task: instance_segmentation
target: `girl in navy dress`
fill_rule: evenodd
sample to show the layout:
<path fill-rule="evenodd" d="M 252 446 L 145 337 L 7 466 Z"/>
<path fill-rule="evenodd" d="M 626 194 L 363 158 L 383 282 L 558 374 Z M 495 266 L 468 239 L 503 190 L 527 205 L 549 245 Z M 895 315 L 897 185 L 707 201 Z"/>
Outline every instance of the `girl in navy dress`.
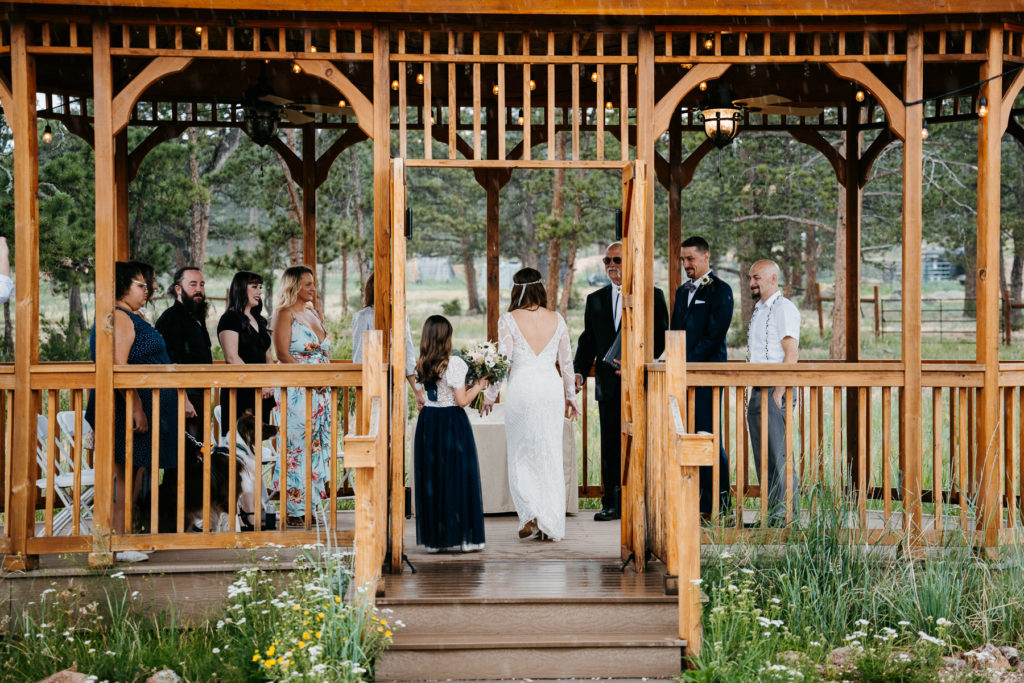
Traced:
<path fill-rule="evenodd" d="M 469 552 L 483 549 L 485 540 L 481 486 L 478 461 L 474 438 L 464 408 L 489 384 L 486 379 L 478 380 L 468 388 L 465 383 L 468 366 L 461 358 L 452 355 L 452 326 L 444 316 L 433 315 L 425 321 L 420 344 L 420 356 L 416 365 L 417 380 L 426 388 L 427 400 L 419 415 L 414 440 L 416 529 L 418 543 L 432 553 L 451 548 Z"/>

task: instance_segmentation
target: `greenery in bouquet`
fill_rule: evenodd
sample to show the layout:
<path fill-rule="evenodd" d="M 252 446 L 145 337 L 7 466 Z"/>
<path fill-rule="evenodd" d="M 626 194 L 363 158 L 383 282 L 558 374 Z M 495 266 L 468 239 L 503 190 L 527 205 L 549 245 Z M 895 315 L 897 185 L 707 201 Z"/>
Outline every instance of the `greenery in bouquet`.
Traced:
<path fill-rule="evenodd" d="M 480 379 L 487 378 L 492 384 L 502 381 L 507 377 L 510 367 L 510 360 L 498 352 L 496 346 L 490 342 L 480 342 L 474 345 L 461 348 L 455 353 L 466 362 L 468 368 L 465 381 L 467 388 Z M 483 405 L 483 391 L 474 400 L 471 406 L 478 409 Z"/>

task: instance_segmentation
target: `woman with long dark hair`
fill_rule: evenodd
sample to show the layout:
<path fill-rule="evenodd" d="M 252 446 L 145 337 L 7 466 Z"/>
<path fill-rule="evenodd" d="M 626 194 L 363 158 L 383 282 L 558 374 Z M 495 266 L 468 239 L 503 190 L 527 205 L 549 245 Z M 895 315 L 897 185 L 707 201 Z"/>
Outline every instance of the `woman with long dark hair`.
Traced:
<path fill-rule="evenodd" d="M 434 315 L 425 320 L 420 345 L 420 355 L 416 365 L 417 380 L 426 388 L 426 402 L 419 415 L 414 440 L 415 498 L 417 543 L 427 547 L 428 553 L 448 549 L 460 549 L 464 552 L 482 550 L 485 542 L 481 485 L 476 447 L 469 421 L 463 409 L 489 384 L 486 379 L 476 380 L 472 386 L 466 387 L 467 363 L 452 353 L 452 326 L 444 316 Z"/>
<path fill-rule="evenodd" d="M 505 415 L 509 487 L 519 518 L 519 537 L 523 539 L 537 537 L 543 540 L 561 540 L 565 533 L 566 496 L 562 457 L 563 415 L 567 409 L 571 418 L 578 414 L 571 352 L 567 326 L 561 315 L 547 308 L 547 297 L 541 274 L 533 268 L 523 268 L 514 275 L 510 306 L 498 320 L 498 351 L 510 359 L 511 363 L 505 399 Z M 494 384 L 486 394 L 483 410 L 488 412 L 498 394 L 498 386 Z"/>
<path fill-rule="evenodd" d="M 247 271 L 239 271 L 234 275 L 229 289 L 227 307 L 218 324 L 217 331 L 219 341 L 224 352 L 225 362 L 231 364 L 274 363 L 274 358 L 270 350 L 271 340 L 268 322 L 262 314 L 263 307 L 262 296 L 263 277 L 256 273 Z M 253 389 L 236 389 L 237 402 L 236 413 L 240 418 L 247 409 L 255 414 L 255 394 Z M 230 389 L 221 389 L 220 401 L 221 409 L 221 436 L 227 435 L 229 430 L 228 417 L 230 405 Z M 263 422 L 269 423 L 274 401 L 272 389 L 262 388 Z"/>

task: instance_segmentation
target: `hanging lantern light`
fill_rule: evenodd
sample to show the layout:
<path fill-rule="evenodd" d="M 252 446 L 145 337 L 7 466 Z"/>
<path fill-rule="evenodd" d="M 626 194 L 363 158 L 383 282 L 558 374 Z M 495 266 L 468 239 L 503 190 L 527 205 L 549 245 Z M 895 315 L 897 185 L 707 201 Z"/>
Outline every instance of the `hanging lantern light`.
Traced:
<path fill-rule="evenodd" d="M 51 126 L 48 123 L 45 127 L 42 137 L 43 144 L 50 144 L 52 141 L 53 135 Z"/>
<path fill-rule="evenodd" d="M 858 102 L 863 102 L 865 99 L 865 92 L 862 90 L 857 90 L 855 94 L 855 100 Z"/>
<path fill-rule="evenodd" d="M 261 98 L 267 93 L 267 87 L 264 79 L 261 75 L 260 82 L 247 90 L 243 98 L 243 123 L 245 131 L 254 142 L 262 146 L 267 145 L 276 135 L 280 110 L 280 106 L 267 101 Z"/>
<path fill-rule="evenodd" d="M 705 93 L 699 108 L 699 113 L 704 124 L 704 129 L 707 136 L 717 148 L 723 148 L 732 142 L 738 131 L 739 122 L 743 119 L 741 108 L 734 103 L 736 96 L 724 81 L 719 80 Z"/>
<path fill-rule="evenodd" d="M 989 113 L 989 109 L 986 97 L 981 97 L 979 101 L 978 114 L 979 118 L 983 118 L 987 117 Z"/>

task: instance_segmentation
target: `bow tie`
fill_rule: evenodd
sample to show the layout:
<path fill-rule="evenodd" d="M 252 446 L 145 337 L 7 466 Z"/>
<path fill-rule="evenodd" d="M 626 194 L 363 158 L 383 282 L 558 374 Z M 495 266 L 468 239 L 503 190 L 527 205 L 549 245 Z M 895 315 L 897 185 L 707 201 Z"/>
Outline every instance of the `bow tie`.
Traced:
<path fill-rule="evenodd" d="M 683 284 L 683 288 L 688 292 L 694 292 L 698 286 L 692 281 L 688 281 Z"/>

